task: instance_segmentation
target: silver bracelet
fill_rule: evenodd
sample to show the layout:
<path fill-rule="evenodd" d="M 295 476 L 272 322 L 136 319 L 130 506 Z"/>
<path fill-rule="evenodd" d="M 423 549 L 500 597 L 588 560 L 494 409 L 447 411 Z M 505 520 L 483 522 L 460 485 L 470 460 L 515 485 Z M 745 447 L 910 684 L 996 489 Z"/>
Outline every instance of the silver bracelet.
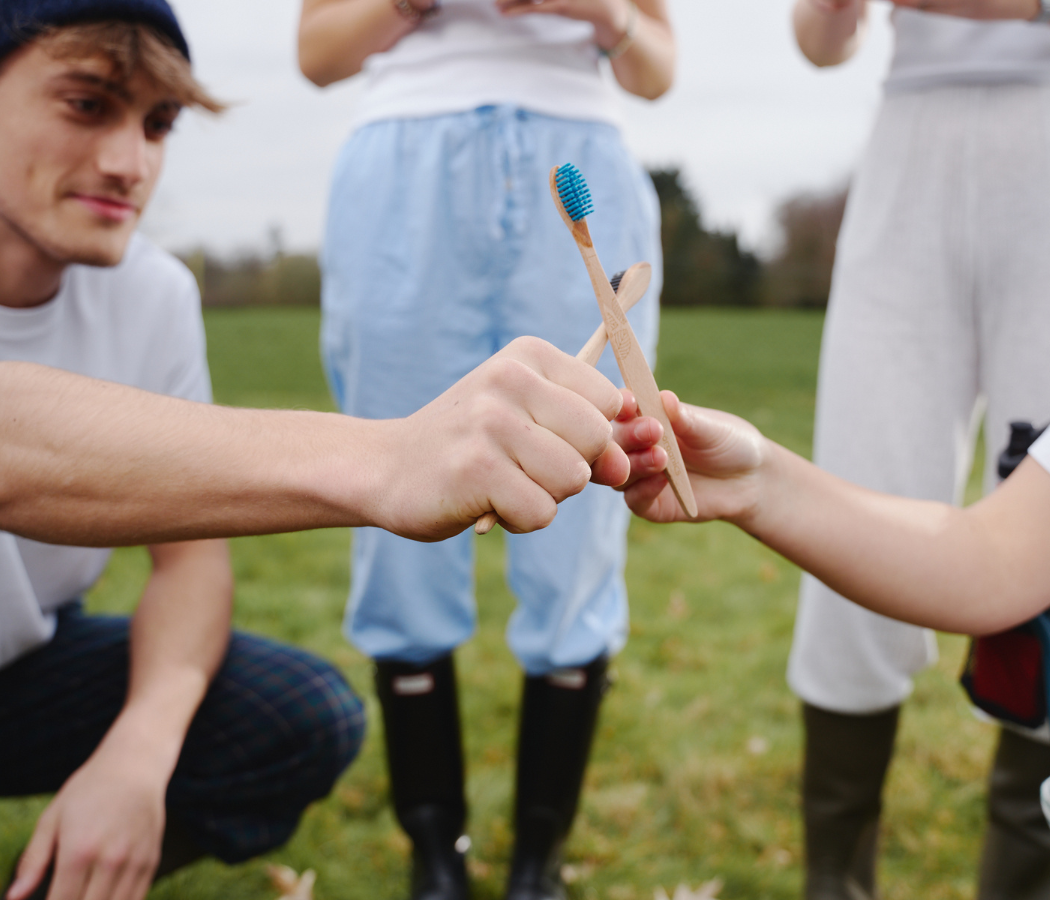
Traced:
<path fill-rule="evenodd" d="M 1050 0 L 1039 0 L 1039 11 L 1030 21 L 1038 23 L 1050 23 Z"/>
<path fill-rule="evenodd" d="M 416 23 L 438 12 L 440 3 L 434 2 L 432 6 L 424 10 L 419 9 L 414 6 L 407 0 L 391 0 L 396 11 L 404 18 Z"/>
<path fill-rule="evenodd" d="M 634 42 L 639 12 L 637 5 L 633 0 L 628 0 L 629 5 L 628 18 L 623 38 L 610 49 L 600 48 L 602 55 L 611 60 L 615 60 L 624 54 Z M 1041 0 L 1041 2 L 1050 3 L 1050 0 Z"/>

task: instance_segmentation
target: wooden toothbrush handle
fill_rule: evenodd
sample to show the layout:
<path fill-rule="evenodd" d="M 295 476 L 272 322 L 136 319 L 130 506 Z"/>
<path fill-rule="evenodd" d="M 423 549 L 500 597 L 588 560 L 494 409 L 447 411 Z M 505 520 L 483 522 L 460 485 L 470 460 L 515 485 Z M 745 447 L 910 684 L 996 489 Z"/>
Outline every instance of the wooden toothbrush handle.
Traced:
<path fill-rule="evenodd" d="M 613 350 L 626 386 L 635 394 L 641 414 L 659 419 L 664 430 L 660 443 L 668 455 L 667 476 L 672 489 L 682 508 L 690 518 L 696 518 L 698 510 L 682 455 L 662 402 L 657 384 L 635 334 L 618 303 L 591 242 L 585 221 L 575 223 L 572 231 L 590 276 Z"/>
<path fill-rule="evenodd" d="M 615 298 L 624 311 L 631 309 L 644 295 L 648 288 L 651 277 L 651 266 L 647 263 L 638 263 L 631 267 L 623 276 Z M 608 340 L 605 326 L 603 322 L 575 357 L 593 367 L 597 364 Z M 479 517 L 475 524 L 475 532 L 480 535 L 487 534 L 497 523 L 498 517 L 495 511 L 490 511 Z"/>
<path fill-rule="evenodd" d="M 638 263 L 626 271 L 621 279 L 619 288 L 615 295 L 616 300 L 625 313 L 629 311 L 645 294 L 648 289 L 651 277 L 651 266 L 647 263 Z M 603 321 L 575 357 L 591 366 L 597 365 L 608 340 L 606 327 Z"/>

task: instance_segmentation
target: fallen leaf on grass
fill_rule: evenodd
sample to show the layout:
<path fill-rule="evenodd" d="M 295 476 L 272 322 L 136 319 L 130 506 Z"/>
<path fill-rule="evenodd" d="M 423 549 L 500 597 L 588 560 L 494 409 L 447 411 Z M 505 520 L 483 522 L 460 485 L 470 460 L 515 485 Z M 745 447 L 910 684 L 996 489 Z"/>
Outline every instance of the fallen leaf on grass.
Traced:
<path fill-rule="evenodd" d="M 492 873 L 492 866 L 488 863 L 482 860 L 472 857 L 467 857 L 467 867 L 469 872 L 474 878 L 481 879 L 487 879 Z"/>
<path fill-rule="evenodd" d="M 671 592 L 667 609 L 667 613 L 668 617 L 674 620 L 681 621 L 688 617 L 689 613 L 689 607 L 683 591 L 678 589 Z"/>
<path fill-rule="evenodd" d="M 286 866 L 267 865 L 266 870 L 275 888 L 283 893 L 277 900 L 313 900 L 313 889 L 316 879 L 316 873 L 312 869 L 304 872 L 301 876 L 294 870 Z"/>
<path fill-rule="evenodd" d="M 746 747 L 749 754 L 755 756 L 763 755 L 769 751 L 770 747 L 769 741 L 765 738 L 760 736 L 754 736 L 748 739 Z"/>
<path fill-rule="evenodd" d="M 561 867 L 560 873 L 563 881 L 567 884 L 573 884 L 592 877 L 596 868 L 593 864 L 585 863 L 580 864 L 566 864 Z"/>
<path fill-rule="evenodd" d="M 661 887 L 657 888 L 654 895 L 654 900 L 718 900 L 718 895 L 724 885 L 722 880 L 716 878 L 699 886 L 694 893 L 686 884 L 679 884 L 674 893 L 673 897 L 669 898 L 665 890 Z"/>

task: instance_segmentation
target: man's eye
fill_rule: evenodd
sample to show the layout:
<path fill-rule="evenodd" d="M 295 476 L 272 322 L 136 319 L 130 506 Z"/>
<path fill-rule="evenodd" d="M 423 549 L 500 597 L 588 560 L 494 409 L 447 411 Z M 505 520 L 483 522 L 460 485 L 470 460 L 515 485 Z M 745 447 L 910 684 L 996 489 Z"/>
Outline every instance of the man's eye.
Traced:
<path fill-rule="evenodd" d="M 87 116 L 94 116 L 99 114 L 102 110 L 103 106 L 101 102 L 94 98 L 71 98 L 67 102 L 76 113 Z"/>
<path fill-rule="evenodd" d="M 161 139 L 165 137 L 173 130 L 174 124 L 174 118 L 160 117 L 146 119 L 145 129 L 148 138 L 153 139 Z"/>

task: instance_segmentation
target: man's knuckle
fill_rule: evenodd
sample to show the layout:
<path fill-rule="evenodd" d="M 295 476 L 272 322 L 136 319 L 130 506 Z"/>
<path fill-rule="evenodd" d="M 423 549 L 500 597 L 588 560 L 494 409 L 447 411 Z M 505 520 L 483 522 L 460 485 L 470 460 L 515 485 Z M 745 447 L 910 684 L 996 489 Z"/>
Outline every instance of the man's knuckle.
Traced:
<path fill-rule="evenodd" d="M 99 857 L 99 849 L 94 843 L 83 843 L 75 846 L 69 856 L 70 861 L 75 868 L 80 869 L 86 869 L 95 863 Z"/>
<path fill-rule="evenodd" d="M 567 486 L 571 496 L 583 490 L 590 481 L 591 475 L 591 471 L 589 465 L 581 459 L 572 469 L 567 479 Z"/>
<path fill-rule="evenodd" d="M 100 869 L 110 875 L 114 875 L 122 870 L 128 863 L 128 853 L 123 850 L 114 850 L 105 853 L 98 857 L 95 863 L 95 867 Z"/>

